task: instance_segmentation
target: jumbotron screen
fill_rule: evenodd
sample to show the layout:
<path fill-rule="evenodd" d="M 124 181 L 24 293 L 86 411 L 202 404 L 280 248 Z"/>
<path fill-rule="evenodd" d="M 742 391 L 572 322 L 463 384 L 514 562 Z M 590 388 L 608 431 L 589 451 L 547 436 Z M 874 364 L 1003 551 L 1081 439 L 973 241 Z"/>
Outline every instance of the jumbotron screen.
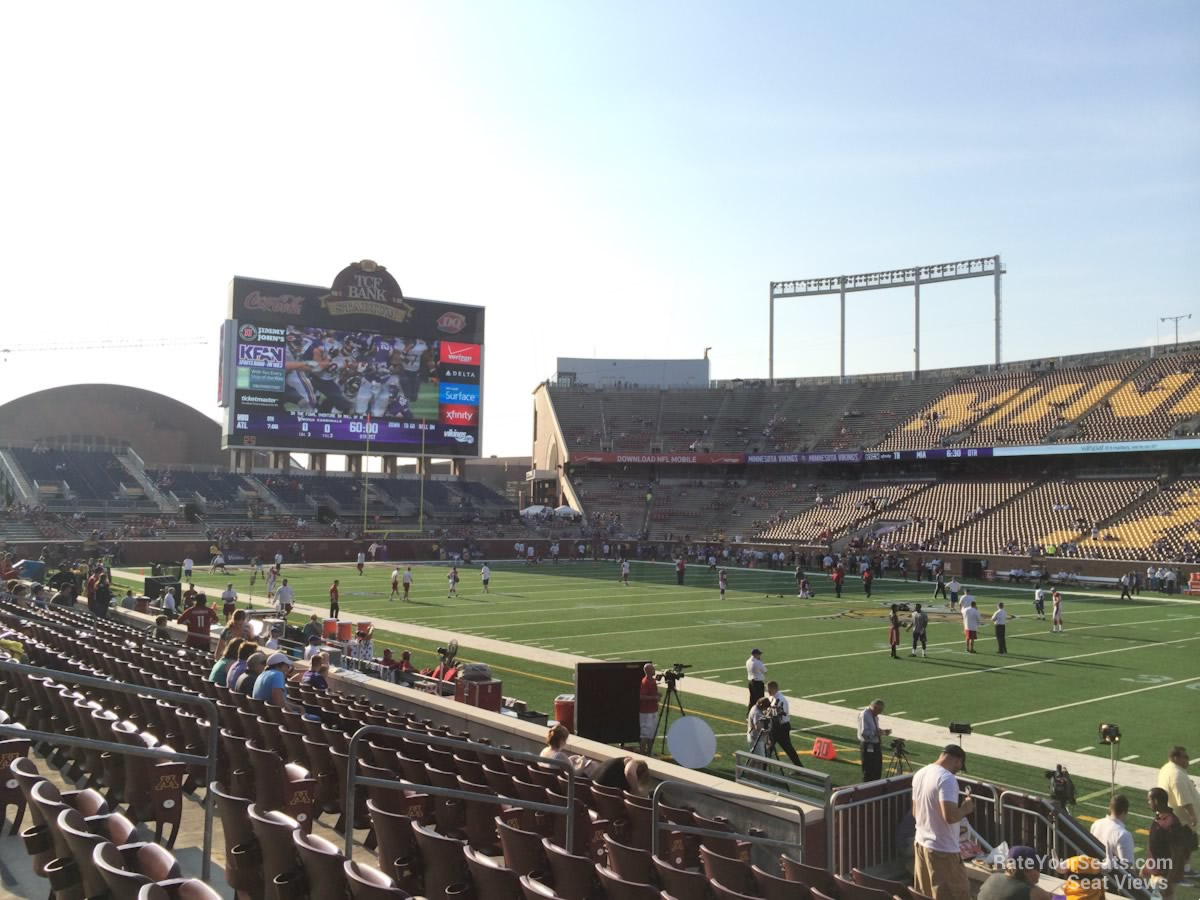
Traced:
<path fill-rule="evenodd" d="M 481 442 L 484 308 L 403 297 L 394 279 L 381 267 L 362 262 L 341 272 L 331 288 L 236 278 L 231 285 L 223 377 L 226 405 L 225 447 L 300 451 L 445 456 L 479 456 Z"/>

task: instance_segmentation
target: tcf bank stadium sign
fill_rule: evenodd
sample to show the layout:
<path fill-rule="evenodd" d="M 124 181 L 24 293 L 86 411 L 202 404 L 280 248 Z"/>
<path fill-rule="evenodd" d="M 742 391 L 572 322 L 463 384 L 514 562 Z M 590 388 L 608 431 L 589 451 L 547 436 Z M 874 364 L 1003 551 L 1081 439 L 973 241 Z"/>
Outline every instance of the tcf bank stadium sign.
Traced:
<path fill-rule="evenodd" d="M 371 260 L 364 260 L 352 264 L 341 271 L 334 280 L 330 293 L 320 299 L 321 306 L 332 316 L 351 315 L 368 315 L 382 317 L 401 324 L 412 315 L 414 307 L 406 302 L 396 279 L 382 266 Z M 459 324 L 457 330 L 461 330 L 463 326 Z"/>

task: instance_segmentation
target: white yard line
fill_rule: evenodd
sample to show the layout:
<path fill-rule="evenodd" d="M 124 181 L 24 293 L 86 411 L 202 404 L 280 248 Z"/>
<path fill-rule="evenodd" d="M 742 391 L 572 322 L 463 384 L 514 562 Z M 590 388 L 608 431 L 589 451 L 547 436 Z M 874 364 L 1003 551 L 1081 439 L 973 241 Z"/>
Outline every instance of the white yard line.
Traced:
<path fill-rule="evenodd" d="M 844 703 L 847 701 L 843 698 L 839 699 L 836 699 L 828 701 L 829 703 L 834 704 L 839 704 Z"/>
<path fill-rule="evenodd" d="M 935 717 L 928 718 L 923 720 L 926 723 L 935 722 L 940 720 L 940 717 L 935 716 Z"/>
<path fill-rule="evenodd" d="M 1039 745 L 1048 743 L 1052 741 L 1052 738 L 1045 738 L 1033 742 Z"/>
<path fill-rule="evenodd" d="M 1002 737 L 1014 733 L 1010 730 L 1006 731 L 996 733 L 995 737 Z"/>
<path fill-rule="evenodd" d="M 1080 753 L 1085 752 L 1089 752 L 1095 749 L 1095 747 L 1090 745 L 1082 748 L 1079 748 L 1075 751 Z"/>
<path fill-rule="evenodd" d="M 1121 758 L 1121 761 L 1126 762 L 1139 758 L 1139 754 L 1134 754 Z"/>
<path fill-rule="evenodd" d="M 1200 681 L 1200 676 L 1196 676 L 1113 694 L 1107 694 L 1102 696 L 1046 708 L 1034 710 L 999 718 L 976 723 L 976 726 L 987 725 L 1060 710 L 1135 694 L 1167 687 L 1171 687 Z M 1198 638 L 1186 638 L 1179 641 L 1194 640 Z"/>
<path fill-rule="evenodd" d="M 1156 650 L 1166 645 L 1190 642 L 1200 640 L 1200 635 L 1149 645 L 1140 644 L 1128 647 L 1108 649 L 1061 657 L 1051 657 L 1006 665 L 938 675 L 932 675 L 919 678 L 842 688 L 835 690 L 804 695 L 805 699 L 813 699 L 852 691 L 891 688 L 902 685 L 918 683 L 1026 668 L 1034 666 L 1097 656 L 1109 656 L 1117 653 L 1144 650 Z M 1007 720 L 1007 717 L 973 724 L 980 725 Z"/>
<path fill-rule="evenodd" d="M 880 647 L 870 650 L 785 660 L 774 660 L 770 663 L 775 666 L 801 663 L 808 663 L 830 659 L 877 654 L 881 652 Z M 1143 620 L 1132 622 L 1098 624 L 1076 627 L 1074 631 L 1079 631 L 1138 626 L 1152 622 L 1174 621 L 1200 619 L 1200 614 L 1163 619 Z M 957 636 L 954 640 L 928 643 L 930 648 L 949 646 L 957 646 L 962 644 L 962 638 Z M 1019 640 L 1022 636 L 1041 633 L 1041 628 L 1036 631 L 1021 631 L 1010 633 L 1010 637 Z M 717 669 L 702 670 L 696 674 L 707 672 L 733 671 L 742 667 L 731 666 Z M 820 636 L 842 632 L 825 632 L 814 636 Z M 931 623 L 931 625 L 952 624 L 956 623 Z M 865 629 L 855 629 L 852 631 L 860 631 Z"/>

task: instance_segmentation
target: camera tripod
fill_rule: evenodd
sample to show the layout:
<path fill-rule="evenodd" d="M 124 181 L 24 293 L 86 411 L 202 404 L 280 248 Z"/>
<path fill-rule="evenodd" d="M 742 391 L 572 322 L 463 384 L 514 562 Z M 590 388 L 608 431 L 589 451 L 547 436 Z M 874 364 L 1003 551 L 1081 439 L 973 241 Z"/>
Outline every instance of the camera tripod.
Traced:
<path fill-rule="evenodd" d="M 893 741 L 892 748 L 892 753 L 885 773 L 885 777 L 891 777 L 902 774 L 906 771 L 910 773 L 913 772 L 912 762 L 905 745 Z"/>
<path fill-rule="evenodd" d="M 680 717 L 687 715 L 676 686 L 678 679 L 673 677 L 665 677 L 666 693 L 660 710 L 655 733 L 655 738 L 662 734 L 660 750 L 660 754 L 665 756 L 667 752 L 667 733 L 673 698 Z M 653 745 L 653 737 L 650 744 Z"/>

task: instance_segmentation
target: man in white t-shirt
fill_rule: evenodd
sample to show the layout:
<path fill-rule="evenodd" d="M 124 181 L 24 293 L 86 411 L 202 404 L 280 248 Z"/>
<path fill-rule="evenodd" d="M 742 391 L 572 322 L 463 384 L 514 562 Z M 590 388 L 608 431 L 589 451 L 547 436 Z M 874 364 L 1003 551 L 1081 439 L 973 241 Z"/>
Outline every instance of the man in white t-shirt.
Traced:
<path fill-rule="evenodd" d="M 952 611 L 959 600 L 959 595 L 962 590 L 962 586 L 956 578 L 951 578 L 946 587 L 949 592 L 949 607 Z M 965 597 L 964 597 L 963 607 L 967 606 Z"/>
<path fill-rule="evenodd" d="M 959 789 L 955 774 L 966 769 L 966 755 L 960 746 L 951 744 L 944 748 L 937 761 L 917 771 L 912 780 L 912 810 L 915 821 L 914 854 L 914 888 L 918 893 L 936 900 L 967 900 L 971 894 L 960 854 L 957 824 L 974 810 L 974 803 L 970 794 L 960 805 L 958 801 Z"/>
<path fill-rule="evenodd" d="M 290 612 L 294 604 L 294 590 L 288 583 L 288 579 L 284 578 L 280 586 L 276 591 L 274 596 L 275 606 L 278 613 L 286 618 Z"/>
<path fill-rule="evenodd" d="M 628 559 L 623 559 L 621 562 L 621 573 L 620 580 L 624 587 L 628 587 L 629 585 L 630 565 Z"/>
<path fill-rule="evenodd" d="M 399 595 L 399 587 L 401 576 L 401 570 L 397 566 L 391 574 L 391 592 L 389 596 L 389 602 L 395 599 L 395 597 Z"/>
<path fill-rule="evenodd" d="M 1004 607 L 1003 602 L 1000 602 L 997 609 L 991 617 L 994 629 L 998 647 L 998 654 L 1003 655 L 1007 655 L 1006 634 L 1006 626 L 1009 616 Z"/>
<path fill-rule="evenodd" d="M 184 559 L 182 563 L 183 577 L 183 581 L 189 581 L 192 579 L 194 563 L 193 559 L 189 557 Z"/>
<path fill-rule="evenodd" d="M 274 556 L 274 560 L 276 569 L 280 571 L 282 564 L 283 560 L 283 556 L 282 552 L 277 552 Z"/>
<path fill-rule="evenodd" d="M 409 565 L 405 570 L 402 576 L 403 594 L 403 599 L 406 603 L 409 599 L 409 595 L 413 581 L 412 569 Z"/>
<path fill-rule="evenodd" d="M 965 596 L 961 611 L 963 621 L 964 637 L 968 653 L 975 653 L 975 643 L 978 634 L 980 619 L 980 615 L 974 600 L 968 601 Z"/>
<path fill-rule="evenodd" d="M 481 569 L 481 578 L 484 594 L 490 593 L 489 587 L 491 571 L 489 566 L 485 563 L 484 563 Z"/>
<path fill-rule="evenodd" d="M 1104 868 L 1106 872 L 1132 870 L 1134 863 L 1134 839 L 1124 823 L 1129 809 L 1128 799 L 1122 794 L 1116 794 L 1110 800 L 1108 816 L 1095 821 L 1090 828 L 1090 833 L 1105 849 Z"/>
<path fill-rule="evenodd" d="M 763 652 L 758 648 L 754 648 L 746 662 L 746 668 L 748 681 L 749 695 L 748 711 L 754 707 L 758 699 L 765 696 L 765 678 L 768 668 L 761 658 Z"/>
<path fill-rule="evenodd" d="M 535 548 L 532 544 L 527 547 L 526 552 L 526 559 L 527 565 L 532 565 L 535 561 Z"/>
<path fill-rule="evenodd" d="M 364 576 L 364 568 L 366 557 L 365 553 L 361 550 L 357 553 L 356 560 L 356 568 L 360 576 Z"/>

